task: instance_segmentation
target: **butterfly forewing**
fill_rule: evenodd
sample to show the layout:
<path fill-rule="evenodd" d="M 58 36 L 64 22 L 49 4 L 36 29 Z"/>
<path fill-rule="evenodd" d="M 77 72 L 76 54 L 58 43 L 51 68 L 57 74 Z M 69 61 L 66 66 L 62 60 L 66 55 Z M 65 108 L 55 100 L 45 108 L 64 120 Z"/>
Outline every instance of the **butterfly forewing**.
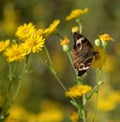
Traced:
<path fill-rule="evenodd" d="M 78 76 L 82 76 L 90 67 L 90 66 L 94 59 L 96 54 L 95 53 L 94 49 L 92 45 L 88 40 L 89 39 L 87 39 L 82 35 L 76 32 L 73 34 L 74 42 L 73 50 L 72 52 L 73 56 L 73 60 L 74 66 L 78 71 Z"/>

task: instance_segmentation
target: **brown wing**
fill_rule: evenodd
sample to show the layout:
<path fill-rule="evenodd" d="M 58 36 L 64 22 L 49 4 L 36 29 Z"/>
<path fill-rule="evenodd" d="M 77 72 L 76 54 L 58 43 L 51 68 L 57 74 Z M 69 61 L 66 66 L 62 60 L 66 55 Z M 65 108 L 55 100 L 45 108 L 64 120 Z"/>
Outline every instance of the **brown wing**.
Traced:
<path fill-rule="evenodd" d="M 73 60 L 75 68 L 78 70 L 78 76 L 80 76 L 84 74 L 90 67 L 90 66 L 93 61 L 95 57 L 95 55 L 93 47 L 89 41 L 84 36 L 80 34 L 75 32 L 73 35 L 74 41 L 74 45 L 72 53 L 73 55 Z"/>

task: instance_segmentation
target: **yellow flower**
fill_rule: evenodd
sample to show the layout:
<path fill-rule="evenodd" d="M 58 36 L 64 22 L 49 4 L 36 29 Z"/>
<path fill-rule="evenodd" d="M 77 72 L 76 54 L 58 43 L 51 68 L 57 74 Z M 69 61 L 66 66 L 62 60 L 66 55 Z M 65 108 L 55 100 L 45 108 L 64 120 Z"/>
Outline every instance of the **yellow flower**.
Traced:
<path fill-rule="evenodd" d="M 41 122 L 62 122 L 63 120 L 63 114 L 61 110 L 59 109 L 61 108 L 57 109 L 51 108 L 47 110 L 40 113 L 38 117 L 38 121 Z"/>
<path fill-rule="evenodd" d="M 11 109 L 10 107 L 9 113 L 11 113 L 9 117 L 8 115 L 8 118 L 4 121 L 7 122 L 13 122 L 20 121 L 27 120 L 28 115 L 26 111 L 23 107 L 16 105 L 14 105 Z"/>
<path fill-rule="evenodd" d="M 52 23 L 51 25 L 50 23 L 50 26 L 44 30 L 44 33 L 46 37 L 48 36 L 55 31 L 56 27 L 59 25 L 60 21 L 61 20 L 56 19 L 58 20 L 54 20 Z"/>
<path fill-rule="evenodd" d="M 34 34 L 35 36 L 39 36 L 43 35 L 44 31 L 43 29 L 39 29 L 35 30 Z"/>
<path fill-rule="evenodd" d="M 9 40 L 1 41 L 0 42 L 0 52 L 4 51 L 9 45 L 10 44 L 10 40 L 8 39 Z"/>
<path fill-rule="evenodd" d="M 18 61 L 22 61 L 23 60 L 25 55 L 23 55 L 23 53 L 22 46 L 17 44 L 18 43 L 15 43 L 10 46 L 11 47 L 6 48 L 5 52 L 4 53 L 4 54 L 7 58 L 8 63 L 9 62 Z"/>
<path fill-rule="evenodd" d="M 70 49 L 69 45 L 68 45 L 70 41 L 66 36 L 63 40 L 59 40 L 61 41 L 60 44 L 62 45 L 63 49 L 63 51 L 68 52 Z"/>
<path fill-rule="evenodd" d="M 78 97 L 83 95 L 84 94 L 88 93 L 91 89 L 91 87 L 87 85 L 76 85 L 74 86 L 68 89 L 70 90 L 66 92 L 65 91 L 65 95 L 68 97 Z"/>
<path fill-rule="evenodd" d="M 98 105 L 98 109 L 102 111 L 109 111 L 114 109 L 115 108 L 115 104 L 113 102 L 106 100 L 108 99 L 103 100 L 105 99 L 101 99 L 100 101 L 99 99 Z"/>
<path fill-rule="evenodd" d="M 83 9 L 76 9 L 72 11 L 71 11 L 70 15 L 68 15 L 65 19 L 65 20 L 69 20 L 80 17 L 82 15 L 88 12 L 88 8 L 84 8 L 86 9 L 81 10 Z"/>
<path fill-rule="evenodd" d="M 24 43 L 20 44 L 22 45 L 24 50 L 27 50 L 25 51 L 27 55 L 28 54 L 32 52 L 33 53 L 40 52 L 38 51 L 42 50 L 43 45 L 44 47 L 45 38 L 44 40 L 42 36 L 38 36 L 34 35 L 26 39 Z"/>
<path fill-rule="evenodd" d="M 106 62 L 102 69 L 104 72 L 108 73 L 115 72 L 117 68 L 117 64 L 116 59 L 113 55 L 107 55 Z"/>
<path fill-rule="evenodd" d="M 101 34 L 103 35 L 99 35 L 99 39 L 102 41 L 113 41 L 113 38 L 108 34 Z"/>
<path fill-rule="evenodd" d="M 38 114 L 37 119 L 38 117 L 38 122 L 62 122 L 64 117 L 64 115 L 63 110 L 61 105 L 58 105 L 60 104 L 53 101 L 47 100 L 43 100 L 43 102 L 41 104 L 40 109 L 41 107 L 41 112 Z"/>
<path fill-rule="evenodd" d="M 79 116 L 77 112 L 73 112 L 70 116 L 71 121 L 74 122 L 78 122 L 79 118 Z"/>
<path fill-rule="evenodd" d="M 78 32 L 79 29 L 78 26 L 74 26 L 72 29 L 73 34 L 74 32 Z"/>
<path fill-rule="evenodd" d="M 62 41 L 60 43 L 62 46 L 65 45 L 69 44 L 70 41 L 66 36 L 63 40 L 59 40 Z"/>
<path fill-rule="evenodd" d="M 31 23 L 27 23 L 29 24 L 25 24 L 18 27 L 16 33 L 15 33 L 18 38 L 23 40 L 24 42 L 24 38 L 25 39 L 31 36 L 31 35 L 35 30 L 35 28 L 33 24 Z"/>
<path fill-rule="evenodd" d="M 109 94 L 108 99 L 109 97 L 110 101 L 112 101 L 117 104 L 119 104 L 120 102 L 120 91 L 113 91 Z"/>
<path fill-rule="evenodd" d="M 105 94 L 100 94 L 101 96 L 99 98 L 98 105 L 98 109 L 102 111 L 110 111 L 115 109 L 120 102 L 120 91 L 110 91 L 109 95 L 108 93 L 104 95 Z"/>
<path fill-rule="evenodd" d="M 95 60 L 92 65 L 95 69 L 96 68 L 100 69 L 105 65 L 107 56 L 104 50 L 101 48 L 97 46 L 93 48 L 96 50 L 94 51 L 98 52 L 98 54 L 95 59 Z"/>

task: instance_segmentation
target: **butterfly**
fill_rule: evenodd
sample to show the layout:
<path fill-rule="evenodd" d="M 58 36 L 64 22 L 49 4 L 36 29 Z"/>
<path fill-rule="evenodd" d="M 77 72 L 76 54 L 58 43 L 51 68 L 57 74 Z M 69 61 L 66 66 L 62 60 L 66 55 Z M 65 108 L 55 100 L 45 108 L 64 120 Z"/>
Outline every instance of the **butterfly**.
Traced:
<path fill-rule="evenodd" d="M 90 67 L 92 63 L 95 59 L 96 55 L 98 55 L 98 52 L 95 51 L 92 45 L 88 40 L 87 38 L 86 38 L 82 35 L 76 32 L 74 32 L 73 36 L 74 40 L 74 44 L 72 52 L 73 59 L 73 63 L 76 70 L 77 68 L 78 72 L 78 76 L 82 76 Z"/>

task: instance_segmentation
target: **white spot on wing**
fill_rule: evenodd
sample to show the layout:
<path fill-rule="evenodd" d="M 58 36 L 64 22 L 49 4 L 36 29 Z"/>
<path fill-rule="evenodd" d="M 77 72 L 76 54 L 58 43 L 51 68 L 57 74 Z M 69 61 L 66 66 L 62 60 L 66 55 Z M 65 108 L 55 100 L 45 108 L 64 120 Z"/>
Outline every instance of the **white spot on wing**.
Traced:
<path fill-rule="evenodd" d="M 86 38 L 82 37 L 80 38 L 76 41 L 76 44 L 81 43 L 82 43 L 82 41 Z"/>
<path fill-rule="evenodd" d="M 84 66 L 86 65 L 82 63 L 79 65 L 83 67 L 78 69 L 80 70 L 78 71 L 87 70 L 91 67 L 87 66 Z"/>
<path fill-rule="evenodd" d="M 82 37 L 80 38 L 76 41 L 76 45 L 80 43 L 80 45 L 81 45 L 79 49 L 81 50 L 82 48 L 82 41 L 86 38 Z"/>

